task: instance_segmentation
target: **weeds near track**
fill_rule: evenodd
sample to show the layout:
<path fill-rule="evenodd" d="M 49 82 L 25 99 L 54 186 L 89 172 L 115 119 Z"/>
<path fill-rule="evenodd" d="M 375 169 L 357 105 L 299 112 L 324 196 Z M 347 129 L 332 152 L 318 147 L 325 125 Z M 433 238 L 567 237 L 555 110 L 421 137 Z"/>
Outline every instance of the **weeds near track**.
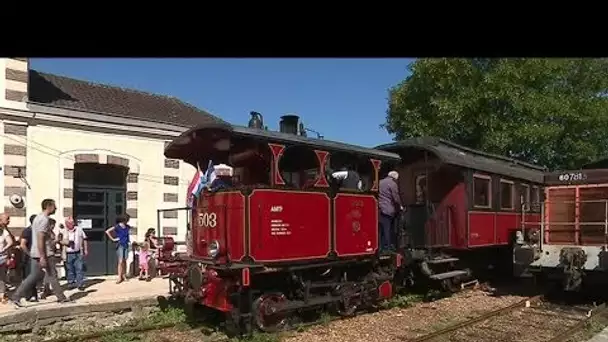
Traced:
<path fill-rule="evenodd" d="M 397 295 L 390 299 L 381 303 L 380 306 L 382 309 L 405 308 L 411 307 L 417 303 L 424 301 L 425 297 L 424 295 L 416 294 L 406 294 L 404 295 Z"/>

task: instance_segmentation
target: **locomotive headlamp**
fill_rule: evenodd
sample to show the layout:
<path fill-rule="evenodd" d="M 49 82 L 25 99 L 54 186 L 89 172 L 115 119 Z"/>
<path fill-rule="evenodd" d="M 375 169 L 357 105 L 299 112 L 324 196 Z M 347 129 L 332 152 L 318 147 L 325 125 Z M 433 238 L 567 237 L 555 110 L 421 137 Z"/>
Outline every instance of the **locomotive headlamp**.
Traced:
<path fill-rule="evenodd" d="M 218 256 L 220 251 L 220 243 L 216 240 L 214 240 L 209 243 L 207 248 L 208 256 L 212 258 L 214 258 Z"/>

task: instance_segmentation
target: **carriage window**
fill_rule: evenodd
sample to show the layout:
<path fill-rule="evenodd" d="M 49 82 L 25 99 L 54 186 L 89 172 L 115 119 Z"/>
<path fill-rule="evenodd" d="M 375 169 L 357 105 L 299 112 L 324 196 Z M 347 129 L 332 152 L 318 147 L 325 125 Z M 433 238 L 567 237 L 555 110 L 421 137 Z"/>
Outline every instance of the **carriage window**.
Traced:
<path fill-rule="evenodd" d="M 473 199 L 475 207 L 487 208 L 491 207 L 491 178 L 487 176 L 478 175 L 474 175 L 473 182 Z"/>
<path fill-rule="evenodd" d="M 318 159 L 314 151 L 302 146 L 291 146 L 285 149 L 279 161 L 279 168 L 281 175 L 287 186 L 290 186 L 296 188 L 308 188 L 313 187 L 319 176 L 319 164 Z"/>
<path fill-rule="evenodd" d="M 521 196 L 523 196 L 523 207 L 526 211 L 530 210 L 530 194 L 531 194 L 530 190 L 530 186 L 526 184 L 522 184 L 521 187 Z"/>
<path fill-rule="evenodd" d="M 427 183 L 427 178 L 426 174 L 420 174 L 415 176 L 415 194 L 416 204 L 424 204 L 426 200 L 427 194 L 427 189 L 426 191 Z"/>
<path fill-rule="evenodd" d="M 501 207 L 501 209 L 505 209 L 510 210 L 514 209 L 514 183 L 510 181 L 500 179 L 500 184 Z"/>
<path fill-rule="evenodd" d="M 539 208 L 540 200 L 540 190 L 538 186 L 532 186 L 531 198 L 532 208 Z"/>

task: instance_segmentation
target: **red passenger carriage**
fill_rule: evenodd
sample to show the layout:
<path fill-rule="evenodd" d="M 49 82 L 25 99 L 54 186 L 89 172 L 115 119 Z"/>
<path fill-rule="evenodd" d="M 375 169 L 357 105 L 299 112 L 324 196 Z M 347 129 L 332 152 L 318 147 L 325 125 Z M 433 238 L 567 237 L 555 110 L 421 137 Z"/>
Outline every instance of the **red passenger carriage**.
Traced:
<path fill-rule="evenodd" d="M 197 127 L 186 132 L 169 144 L 165 151 L 165 157 L 184 160 L 192 165 L 207 165 L 209 160 L 231 166 L 235 172 L 228 188 L 215 192 L 204 191 L 193 206 L 188 241 L 189 251 L 182 264 L 172 264 L 173 291 L 184 296 L 189 300 L 224 312 L 238 330 L 249 330 L 252 324 L 261 330 L 270 331 L 282 328 L 287 322 L 288 313 L 330 306 L 343 315 L 353 314 L 357 309 L 372 305 L 392 294 L 391 280 L 398 260 L 394 255 L 378 259 L 378 213 L 376 196 L 380 170 L 383 162 L 397 162 L 400 158 L 393 153 L 319 139 L 306 138 L 297 124 L 297 117 L 285 116 L 281 124 L 281 132 L 265 131 L 261 126 L 248 128 L 225 125 L 213 125 Z M 339 188 L 327 174 L 347 164 L 361 175 L 364 191 L 353 191 Z"/>
<path fill-rule="evenodd" d="M 432 279 L 445 280 L 447 285 L 470 273 L 470 269 L 477 270 L 493 266 L 506 266 L 512 263 L 511 247 L 515 234 L 523 224 L 536 224 L 540 219 L 539 208 L 529 204 L 538 201 L 543 183 L 543 168 L 508 158 L 478 151 L 436 138 L 416 138 L 376 147 L 383 150 L 398 153 L 402 159 L 396 169 L 400 172 L 399 182 L 402 199 L 407 208 L 403 238 L 401 242 L 408 260 L 417 260 L 421 272 Z"/>

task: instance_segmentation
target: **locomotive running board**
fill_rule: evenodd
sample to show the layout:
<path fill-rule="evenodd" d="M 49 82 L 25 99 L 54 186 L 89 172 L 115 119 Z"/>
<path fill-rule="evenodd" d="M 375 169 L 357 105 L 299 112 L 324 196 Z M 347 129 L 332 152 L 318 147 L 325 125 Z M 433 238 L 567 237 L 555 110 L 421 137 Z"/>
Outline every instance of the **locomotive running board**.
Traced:
<path fill-rule="evenodd" d="M 457 258 L 438 258 L 436 259 L 432 259 L 427 261 L 428 264 L 437 264 L 453 262 L 459 261 L 459 259 Z"/>
<path fill-rule="evenodd" d="M 455 270 L 457 271 L 452 271 L 443 273 L 435 274 L 429 276 L 430 279 L 435 280 L 443 280 L 459 276 L 467 275 L 470 273 L 469 272 L 461 270 Z"/>

